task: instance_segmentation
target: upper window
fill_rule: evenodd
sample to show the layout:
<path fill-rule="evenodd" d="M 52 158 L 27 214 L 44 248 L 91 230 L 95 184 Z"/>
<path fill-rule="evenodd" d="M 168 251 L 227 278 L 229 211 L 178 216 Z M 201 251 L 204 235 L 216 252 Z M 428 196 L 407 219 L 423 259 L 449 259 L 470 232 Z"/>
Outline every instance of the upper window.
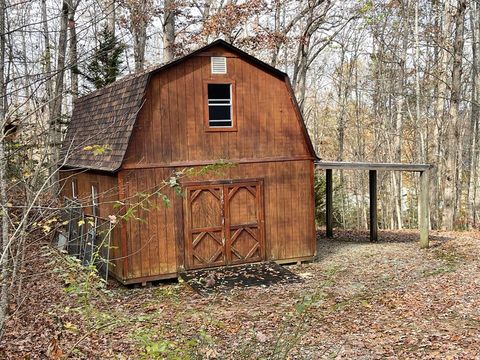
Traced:
<path fill-rule="evenodd" d="M 232 96 L 232 84 L 228 84 L 208 83 L 208 124 L 210 128 L 233 128 Z"/>

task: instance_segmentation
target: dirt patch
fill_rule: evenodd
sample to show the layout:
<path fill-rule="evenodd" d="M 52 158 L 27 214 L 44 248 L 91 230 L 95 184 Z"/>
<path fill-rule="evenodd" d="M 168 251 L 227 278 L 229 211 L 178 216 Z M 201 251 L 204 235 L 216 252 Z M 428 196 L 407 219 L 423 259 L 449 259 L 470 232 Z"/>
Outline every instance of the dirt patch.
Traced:
<path fill-rule="evenodd" d="M 222 293 L 227 293 L 235 289 L 239 290 L 244 288 L 253 287 L 266 287 L 278 284 L 285 284 L 298 282 L 302 282 L 301 278 L 290 271 L 285 267 L 273 262 L 267 262 L 265 263 L 241 265 L 185 272 L 181 274 L 181 278 L 195 291 L 200 295 L 207 296 Z"/>

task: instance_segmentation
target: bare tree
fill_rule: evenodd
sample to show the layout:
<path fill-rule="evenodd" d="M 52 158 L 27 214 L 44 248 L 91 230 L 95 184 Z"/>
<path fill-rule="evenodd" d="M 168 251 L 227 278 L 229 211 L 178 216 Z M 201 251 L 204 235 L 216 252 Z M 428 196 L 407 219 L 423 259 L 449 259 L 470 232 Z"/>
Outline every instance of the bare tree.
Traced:
<path fill-rule="evenodd" d="M 105 5 L 106 11 L 107 23 L 107 27 L 110 33 L 114 36 L 115 36 L 116 18 L 116 5 L 115 0 L 106 0 L 106 7 Z"/>
<path fill-rule="evenodd" d="M 477 210 L 480 206 L 480 199 L 477 192 L 478 174 L 479 147 L 480 143 L 479 135 L 480 115 L 480 1 L 473 0 L 470 5 L 471 12 L 470 17 L 472 32 L 472 42 L 471 46 L 472 54 L 471 109 L 469 135 L 470 133 L 469 148 L 470 152 L 468 157 L 469 161 L 468 183 L 467 196 L 468 202 L 469 222 L 470 226 L 476 227 L 477 223 Z"/>
<path fill-rule="evenodd" d="M 461 120 L 459 116 L 459 109 L 461 98 L 462 67 L 464 38 L 464 30 L 466 3 L 466 0 L 458 0 L 454 17 L 455 21 L 455 34 L 453 46 L 453 62 L 451 78 L 451 89 L 449 114 L 447 128 L 447 149 L 445 169 L 445 178 L 446 182 L 444 200 L 445 198 L 445 229 L 453 229 L 457 213 L 460 197 L 456 190 L 458 189 L 458 182 L 459 177 L 458 170 L 459 163 L 457 158 L 459 149 Z"/>
<path fill-rule="evenodd" d="M 123 5 L 128 11 L 129 15 L 128 24 L 128 28 L 133 38 L 133 49 L 135 64 L 135 71 L 140 71 L 144 69 L 145 61 L 145 55 L 147 40 L 147 28 L 151 20 L 154 9 L 152 1 L 130 0 L 125 0 Z"/>
<path fill-rule="evenodd" d="M 6 156 L 4 143 L 5 137 L 4 131 L 6 123 L 6 95 L 5 72 L 5 30 L 6 4 L 5 0 L 0 0 L 0 208 L 2 243 L 2 252 L 8 251 L 9 243 L 9 228 L 7 188 L 6 169 L 7 160 Z M 0 330 L 3 330 L 3 326 L 5 322 L 7 314 L 8 294 L 8 260 L 5 256 L 0 262 L 1 272 L 0 286 L 1 284 L 0 295 Z"/>
<path fill-rule="evenodd" d="M 175 0 L 164 0 L 163 25 L 163 62 L 169 62 L 174 58 L 175 54 L 175 22 L 176 4 Z"/>
<path fill-rule="evenodd" d="M 52 100 L 52 113 L 50 114 L 49 129 L 49 138 L 51 154 L 51 165 L 50 174 L 55 174 L 57 165 L 59 160 L 59 147 L 61 143 L 62 106 L 63 102 L 64 83 L 64 79 L 66 59 L 67 37 L 68 17 L 70 5 L 69 0 L 63 0 L 61 12 L 59 19 L 59 34 L 57 46 L 57 58 L 55 82 L 55 87 Z M 57 176 L 52 176 L 52 184 L 58 183 Z"/>
<path fill-rule="evenodd" d="M 79 80 L 78 76 L 79 72 L 78 65 L 77 40 L 76 26 L 75 19 L 75 14 L 77 7 L 79 3 L 79 0 L 68 0 L 68 18 L 69 36 L 70 34 L 69 43 L 69 64 L 70 70 L 71 88 L 72 100 L 74 100 L 78 97 L 79 91 Z"/>
<path fill-rule="evenodd" d="M 53 87 L 51 61 L 51 51 L 48 21 L 47 12 L 46 0 L 41 0 L 41 8 L 43 31 L 43 36 L 45 56 L 45 63 L 44 74 L 46 78 L 45 87 L 46 85 L 46 96 L 49 101 L 47 101 L 49 113 L 49 115 L 53 113 L 52 107 L 53 103 L 51 100 L 53 96 Z"/>

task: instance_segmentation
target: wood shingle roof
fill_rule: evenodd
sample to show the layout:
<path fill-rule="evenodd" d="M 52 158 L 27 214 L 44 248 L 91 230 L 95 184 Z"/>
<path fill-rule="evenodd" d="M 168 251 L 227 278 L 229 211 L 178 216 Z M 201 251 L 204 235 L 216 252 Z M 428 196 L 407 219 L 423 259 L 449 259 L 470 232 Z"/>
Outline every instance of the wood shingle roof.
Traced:
<path fill-rule="evenodd" d="M 71 120 L 61 151 L 61 157 L 65 159 L 64 166 L 73 168 L 92 169 L 113 172 L 120 168 L 126 151 L 132 130 L 138 113 L 141 108 L 149 74 L 145 73 L 139 75 L 126 78 L 78 99 L 75 104 Z"/>

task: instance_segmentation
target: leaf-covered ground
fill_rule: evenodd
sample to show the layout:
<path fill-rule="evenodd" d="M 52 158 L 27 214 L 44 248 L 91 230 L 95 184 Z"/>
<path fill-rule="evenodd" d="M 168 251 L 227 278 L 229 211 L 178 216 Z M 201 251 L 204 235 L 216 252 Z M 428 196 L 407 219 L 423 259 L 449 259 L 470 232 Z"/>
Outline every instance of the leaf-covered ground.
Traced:
<path fill-rule="evenodd" d="M 367 242 L 368 234 L 360 232 L 339 232 L 334 240 L 321 239 L 318 243 L 319 260 L 314 263 L 290 266 L 289 269 L 303 278 L 303 283 L 234 290 L 230 293 L 201 298 L 183 283 L 162 283 L 146 288 L 126 288 L 112 283 L 105 289 L 94 287 L 95 282 L 85 271 L 79 274 L 76 264 L 47 247 L 30 246 L 28 265 L 20 307 L 10 306 L 11 314 L 0 347 L 0 358 L 15 359 L 71 358 L 80 359 L 312 359 L 328 358 L 349 359 L 478 359 L 480 354 L 480 233 L 434 233 L 430 250 L 419 250 L 414 232 L 382 232 L 378 243 Z"/>

